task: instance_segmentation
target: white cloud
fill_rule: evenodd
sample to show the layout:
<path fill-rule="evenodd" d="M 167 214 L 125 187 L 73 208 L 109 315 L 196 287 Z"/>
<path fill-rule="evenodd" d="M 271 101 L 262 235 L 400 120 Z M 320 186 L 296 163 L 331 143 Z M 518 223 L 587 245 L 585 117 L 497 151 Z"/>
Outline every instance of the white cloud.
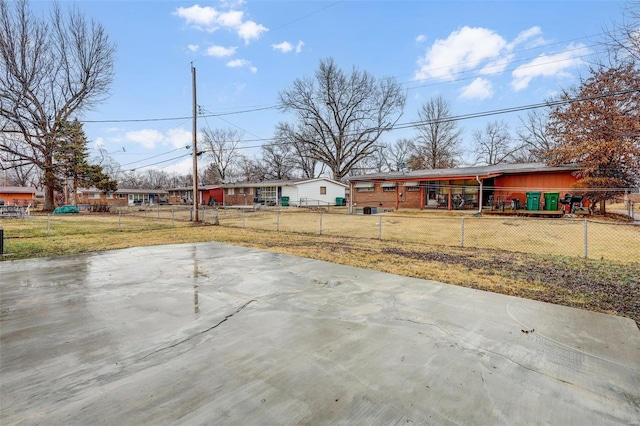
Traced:
<path fill-rule="evenodd" d="M 244 20 L 244 12 L 233 8 L 242 4 L 237 3 L 230 6 L 232 10 L 224 11 L 217 10 L 213 7 L 207 6 L 203 7 L 196 5 L 187 8 L 183 7 L 177 8 L 172 14 L 185 20 L 186 24 L 203 31 L 214 32 L 221 28 L 234 32 L 248 44 L 251 40 L 258 39 L 268 29 L 262 25 L 250 20 Z"/>
<path fill-rule="evenodd" d="M 250 40 L 254 39 L 258 39 L 262 33 L 268 31 L 268 29 L 260 24 L 258 24 L 253 21 L 246 21 L 237 27 L 237 33 L 240 37 L 244 39 L 246 45 Z"/>
<path fill-rule="evenodd" d="M 151 149 L 155 148 L 157 144 L 163 140 L 163 136 L 161 132 L 153 129 L 144 129 L 137 131 L 132 131 L 125 133 L 125 137 L 130 141 L 137 143 L 141 145 L 145 148 Z"/>
<path fill-rule="evenodd" d="M 190 44 L 186 47 L 192 52 L 197 52 L 199 49 L 199 45 L 195 44 Z"/>
<path fill-rule="evenodd" d="M 537 77 L 566 77 L 571 75 L 567 70 L 575 67 L 584 63 L 580 57 L 590 50 L 583 44 L 572 45 L 571 43 L 565 51 L 550 55 L 541 55 L 531 61 L 516 68 L 512 73 L 513 78 L 511 85 L 515 91 L 519 91 L 527 88 L 531 81 Z"/>
<path fill-rule="evenodd" d="M 248 68 L 251 72 L 255 74 L 257 72 L 257 68 L 251 64 L 251 62 L 247 60 L 243 59 L 236 59 L 228 62 L 226 63 L 227 67 L 234 68 L 244 68 L 244 67 Z"/>
<path fill-rule="evenodd" d="M 539 44 L 541 40 L 543 43 L 544 41 L 541 36 L 542 32 L 541 27 L 535 26 L 525 30 L 521 31 L 518 35 L 513 41 L 508 44 L 508 48 L 511 50 L 517 46 L 529 40 L 534 37 L 536 37 L 534 44 Z"/>
<path fill-rule="evenodd" d="M 215 45 L 213 45 L 208 48 L 207 49 L 207 55 L 209 56 L 220 57 L 225 57 L 234 55 L 237 48 L 238 47 L 229 47 L 229 48 L 221 46 Z"/>
<path fill-rule="evenodd" d="M 278 50 L 283 53 L 287 53 L 293 51 L 294 47 L 291 43 L 287 41 L 283 41 L 283 42 L 277 44 L 273 44 L 272 47 L 274 50 Z M 302 51 L 302 49 L 305 44 L 303 41 L 298 41 L 298 42 L 295 47 L 295 53 L 298 54 Z"/>
<path fill-rule="evenodd" d="M 453 79 L 455 73 L 476 68 L 481 62 L 497 57 L 507 44 L 506 40 L 494 31 L 484 28 L 473 28 L 465 26 L 459 30 L 453 32 L 444 40 L 440 39 L 436 40 L 424 57 L 418 59 L 419 69 L 415 75 L 415 79 L 438 78 L 449 80 Z"/>
<path fill-rule="evenodd" d="M 425 41 L 426 41 L 426 36 L 422 34 L 421 34 L 417 36 L 415 40 L 416 42 L 421 43 Z"/>
<path fill-rule="evenodd" d="M 292 44 L 286 41 L 284 41 L 278 44 L 273 44 L 272 47 L 274 50 L 278 50 L 282 52 L 283 53 L 287 53 L 293 49 Z"/>
<path fill-rule="evenodd" d="M 175 10 L 173 14 L 184 19 L 188 25 L 192 25 L 200 29 L 216 28 L 216 20 L 219 15 L 218 11 L 211 7 L 201 7 L 197 4 L 188 8 L 180 7 Z"/>
<path fill-rule="evenodd" d="M 459 97 L 461 99 L 475 99 L 482 100 L 487 99 L 492 97 L 494 93 L 493 90 L 492 83 L 488 80 L 484 78 L 478 77 L 470 84 L 463 88 Z"/>
<path fill-rule="evenodd" d="M 166 141 L 176 148 L 183 148 L 192 143 L 192 133 L 182 128 L 172 128 L 166 131 Z"/>

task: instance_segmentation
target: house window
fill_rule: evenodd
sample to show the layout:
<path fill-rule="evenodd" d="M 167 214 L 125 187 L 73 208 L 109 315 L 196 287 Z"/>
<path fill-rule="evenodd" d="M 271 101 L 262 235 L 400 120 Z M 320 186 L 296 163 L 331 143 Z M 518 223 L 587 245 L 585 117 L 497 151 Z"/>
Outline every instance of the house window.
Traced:
<path fill-rule="evenodd" d="M 96 199 L 100 198 L 100 194 L 98 193 L 90 193 L 88 198 L 92 199 Z"/>
<path fill-rule="evenodd" d="M 245 192 L 244 188 L 238 188 L 238 194 L 242 195 L 243 193 L 244 195 L 244 190 Z"/>
<path fill-rule="evenodd" d="M 374 183 L 372 182 L 359 182 L 355 183 L 355 188 L 357 192 L 373 192 L 374 190 Z"/>
<path fill-rule="evenodd" d="M 114 194 L 112 193 L 107 193 L 106 198 L 108 199 L 112 199 L 114 198 Z"/>
<path fill-rule="evenodd" d="M 405 188 L 407 192 L 415 192 L 420 191 L 420 182 L 416 182 L 405 182 Z"/>
<path fill-rule="evenodd" d="M 326 195 L 326 186 L 320 186 L 320 194 L 322 195 Z"/>
<path fill-rule="evenodd" d="M 382 188 L 384 192 L 395 192 L 396 184 L 395 182 L 383 182 L 381 185 Z"/>
<path fill-rule="evenodd" d="M 234 195 L 234 188 L 228 188 L 227 190 L 227 194 L 230 195 Z"/>
<path fill-rule="evenodd" d="M 126 198 L 126 194 L 120 193 L 122 194 L 118 194 L 118 198 L 120 199 L 124 199 Z"/>
<path fill-rule="evenodd" d="M 253 188 L 248 188 L 248 194 L 252 195 L 253 193 Z"/>

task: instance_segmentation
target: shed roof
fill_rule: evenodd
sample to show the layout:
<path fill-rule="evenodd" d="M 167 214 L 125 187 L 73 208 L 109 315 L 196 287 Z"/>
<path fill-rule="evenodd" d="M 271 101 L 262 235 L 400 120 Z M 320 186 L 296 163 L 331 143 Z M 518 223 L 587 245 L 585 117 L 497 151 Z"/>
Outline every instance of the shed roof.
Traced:
<path fill-rule="evenodd" d="M 35 194 L 36 192 L 36 188 L 34 187 L 9 186 L 8 186 L 0 186 L 0 193 L 4 193 L 25 194 Z"/>

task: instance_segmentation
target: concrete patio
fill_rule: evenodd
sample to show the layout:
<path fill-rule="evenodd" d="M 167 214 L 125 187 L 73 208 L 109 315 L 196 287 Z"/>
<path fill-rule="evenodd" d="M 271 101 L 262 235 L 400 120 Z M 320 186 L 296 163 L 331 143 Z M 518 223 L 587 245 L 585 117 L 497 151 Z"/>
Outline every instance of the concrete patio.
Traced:
<path fill-rule="evenodd" d="M 449 285 L 218 243 L 203 243 L 136 248 L 68 257 L 0 262 L 0 423 L 6 424 L 385 424 L 547 424 L 570 425 L 640 424 L 640 332 L 632 320 Z"/>

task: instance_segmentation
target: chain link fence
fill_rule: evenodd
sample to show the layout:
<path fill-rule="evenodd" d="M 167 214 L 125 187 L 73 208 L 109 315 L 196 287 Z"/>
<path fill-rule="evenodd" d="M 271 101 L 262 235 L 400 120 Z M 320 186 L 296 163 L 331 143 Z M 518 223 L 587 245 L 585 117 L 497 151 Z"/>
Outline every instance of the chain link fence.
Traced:
<path fill-rule="evenodd" d="M 566 218 L 539 219 L 510 216 L 491 217 L 483 216 L 438 216 L 389 213 L 366 215 L 340 213 L 329 210 L 286 209 L 226 208 L 204 207 L 198 210 L 199 221 L 220 226 L 271 231 L 407 242 L 431 245 L 503 250 L 507 251 L 608 260 L 622 262 L 640 262 L 640 225 L 614 222 L 603 222 L 593 219 Z M 5 237 L 13 238 L 122 232 L 150 231 L 191 226 L 195 211 L 189 206 L 147 206 L 118 208 L 108 214 L 95 215 L 95 222 L 77 221 L 74 215 L 33 215 L 29 220 L 30 225 L 23 230 L 13 225 L 10 232 L 5 231 Z"/>
<path fill-rule="evenodd" d="M 624 262 L 640 262 L 640 225 L 612 222 L 602 222 L 591 219 L 563 218 L 539 219 L 520 217 L 485 217 L 465 216 L 459 217 L 404 216 L 399 214 L 355 215 L 321 212 L 312 212 L 256 210 L 239 210 L 223 209 L 216 212 L 214 218 L 219 225 L 260 230 L 398 241 L 434 245 L 494 249 L 517 252 L 600 259 Z"/>

